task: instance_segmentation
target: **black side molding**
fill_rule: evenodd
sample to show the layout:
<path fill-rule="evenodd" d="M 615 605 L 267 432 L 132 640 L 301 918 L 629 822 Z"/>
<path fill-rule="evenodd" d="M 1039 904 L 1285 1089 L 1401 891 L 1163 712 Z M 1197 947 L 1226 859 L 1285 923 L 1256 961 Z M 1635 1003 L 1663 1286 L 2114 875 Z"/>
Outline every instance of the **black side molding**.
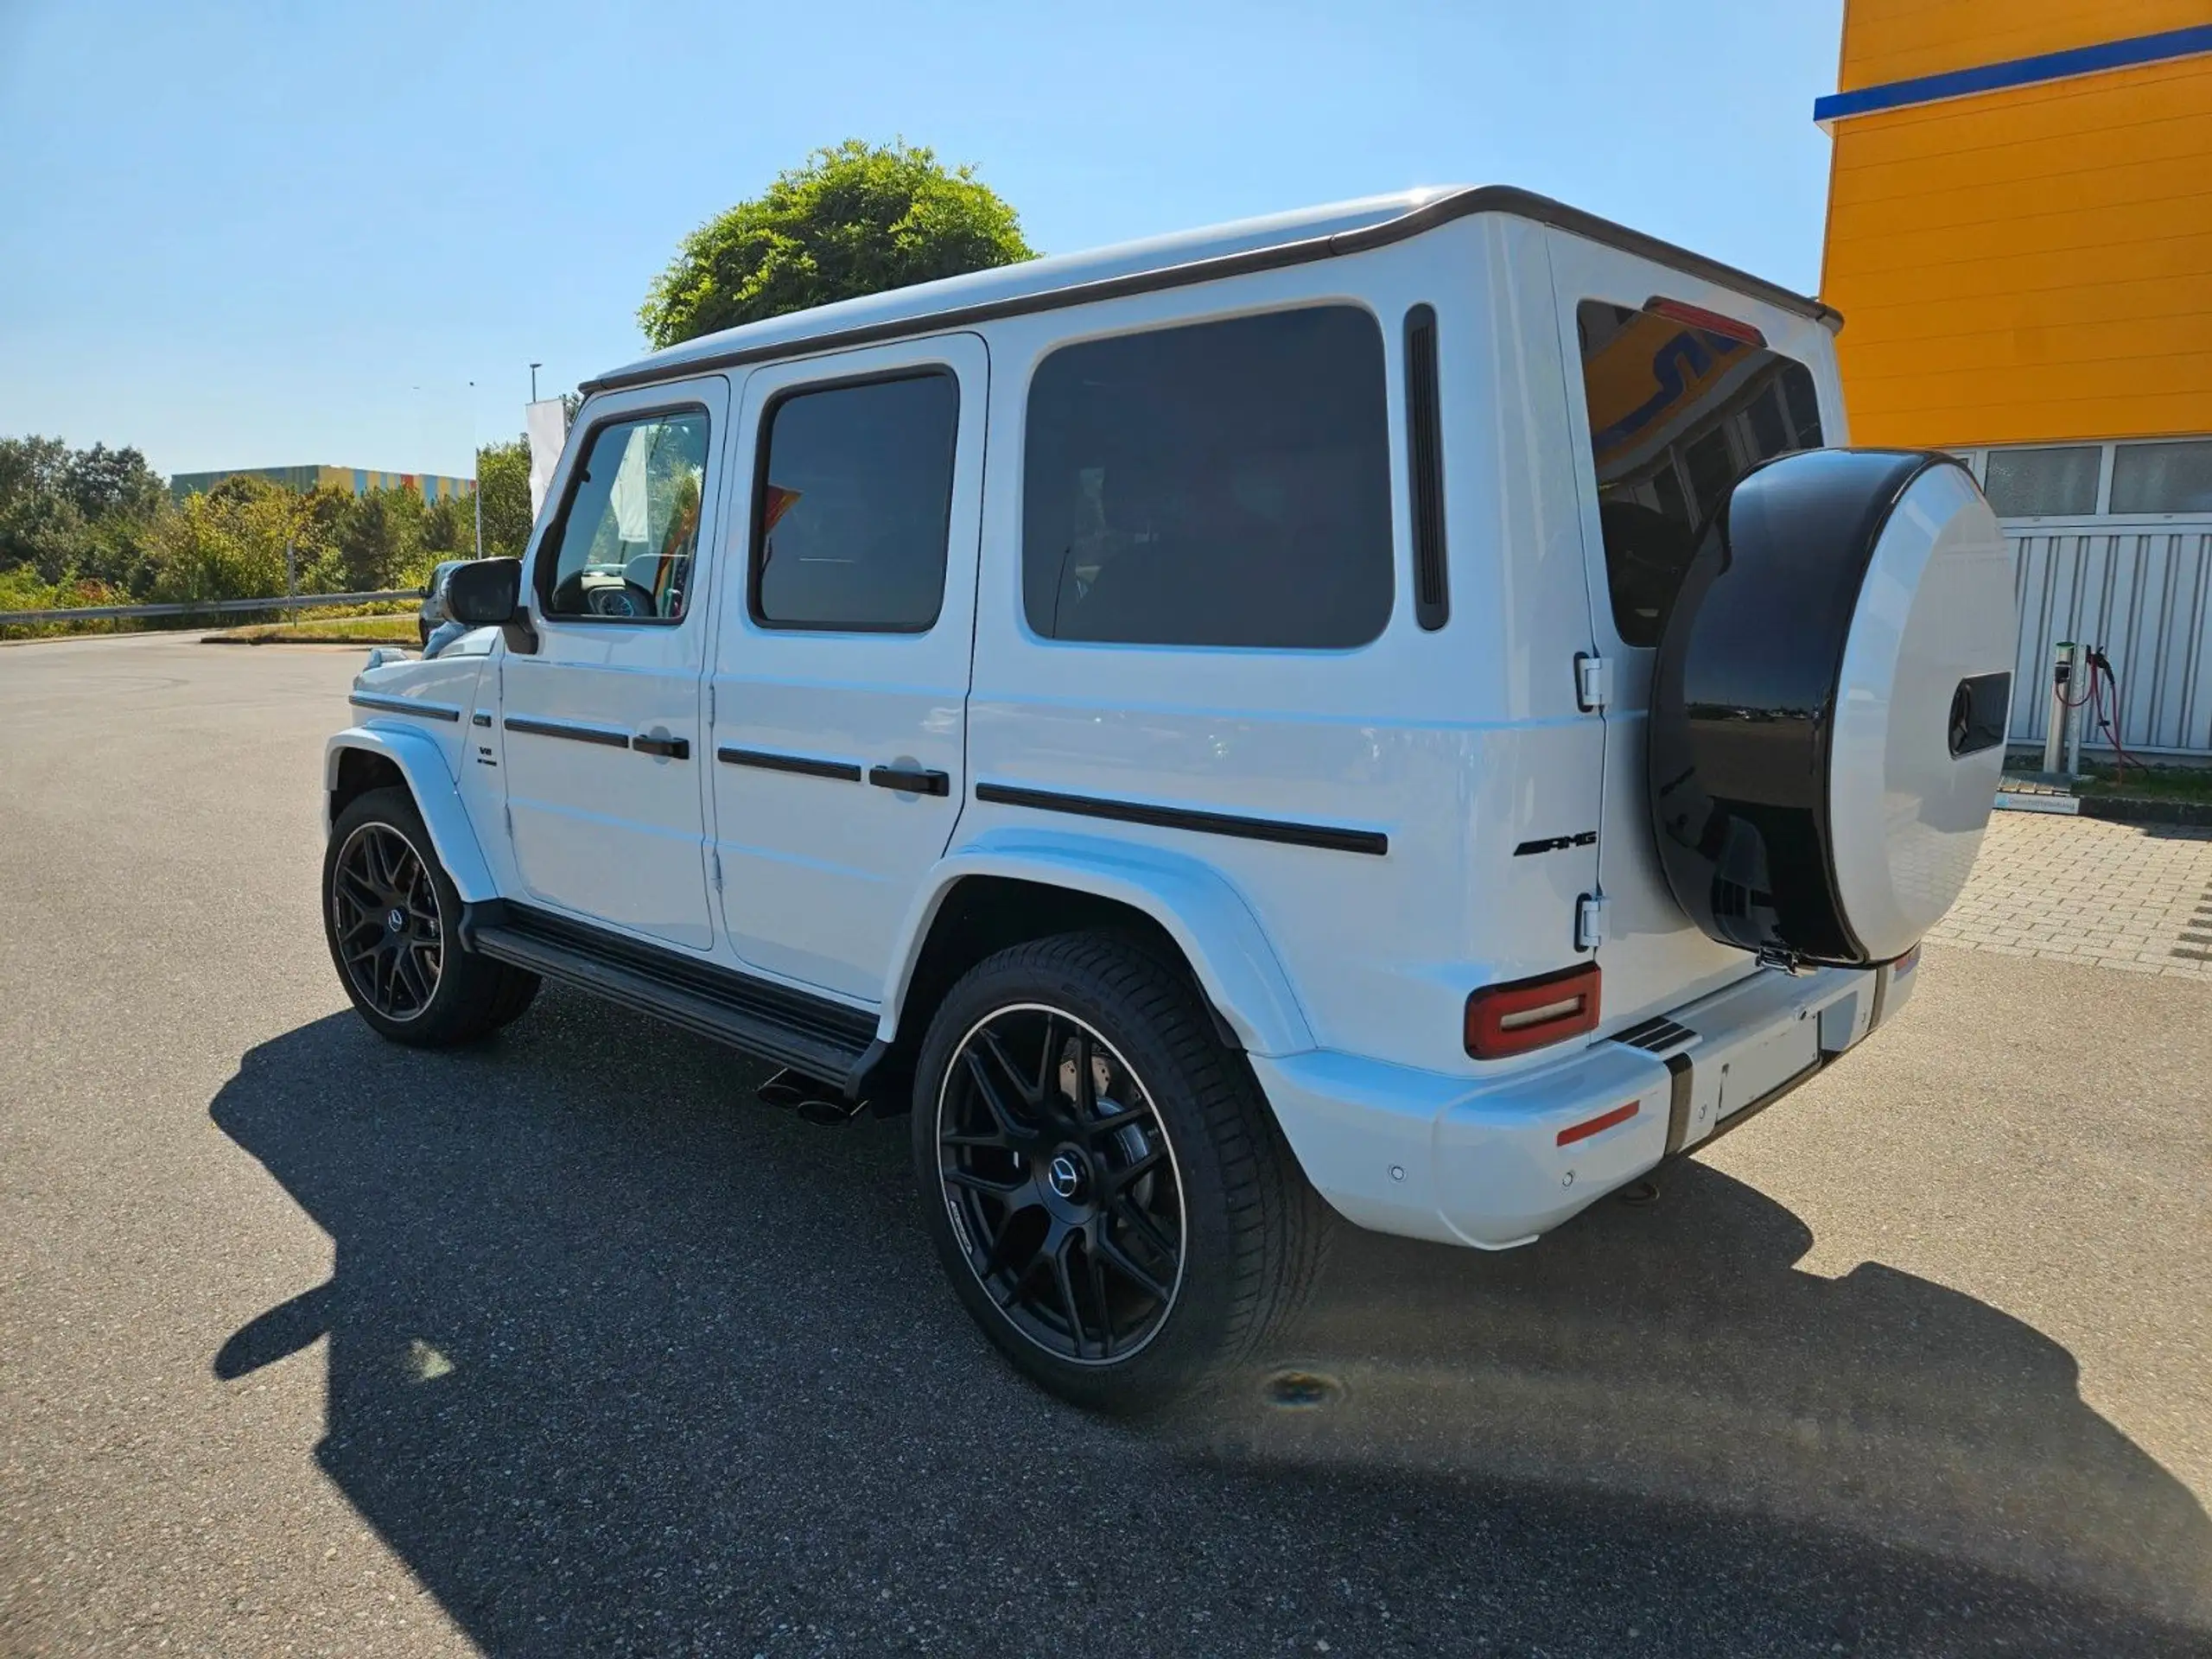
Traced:
<path fill-rule="evenodd" d="M 716 759 L 722 763 L 855 783 L 861 781 L 862 769 L 858 764 L 723 746 L 716 750 Z"/>
<path fill-rule="evenodd" d="M 1383 832 L 1254 817 L 1068 794 L 991 783 L 978 783 L 974 793 L 981 802 L 1241 838 L 1380 856 L 1389 853 L 1388 837 Z"/>
<path fill-rule="evenodd" d="M 504 718 L 503 724 L 506 731 L 566 740 L 616 747 L 630 747 L 631 741 L 628 734 L 588 726 L 530 717 L 509 715 Z"/>
<path fill-rule="evenodd" d="M 356 691 L 351 694 L 348 700 L 353 706 L 377 711 L 458 723 L 461 712 L 456 708 L 409 699 Z"/>

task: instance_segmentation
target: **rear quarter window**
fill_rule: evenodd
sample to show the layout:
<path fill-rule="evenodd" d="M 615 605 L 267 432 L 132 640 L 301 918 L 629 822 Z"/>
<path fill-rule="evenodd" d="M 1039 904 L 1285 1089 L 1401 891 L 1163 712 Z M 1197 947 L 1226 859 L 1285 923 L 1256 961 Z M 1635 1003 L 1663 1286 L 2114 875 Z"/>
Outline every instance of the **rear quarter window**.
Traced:
<path fill-rule="evenodd" d="M 1702 527 L 1750 467 L 1776 455 L 1823 444 L 1815 385 L 1805 365 L 1747 340 L 1708 330 L 1658 311 L 1586 300 L 1578 306 L 1577 321 L 1612 614 L 1619 638 L 1631 646 L 1656 646 Z"/>
<path fill-rule="evenodd" d="M 1389 621 L 1394 594 L 1389 460 L 1382 339 L 1376 319 L 1358 307 L 1328 306 L 1160 329 L 1063 346 L 1043 359 L 1033 377 L 1027 406 L 1023 530 L 1024 612 L 1033 632 L 1052 640 L 1321 650 L 1357 647 L 1376 639 Z"/>

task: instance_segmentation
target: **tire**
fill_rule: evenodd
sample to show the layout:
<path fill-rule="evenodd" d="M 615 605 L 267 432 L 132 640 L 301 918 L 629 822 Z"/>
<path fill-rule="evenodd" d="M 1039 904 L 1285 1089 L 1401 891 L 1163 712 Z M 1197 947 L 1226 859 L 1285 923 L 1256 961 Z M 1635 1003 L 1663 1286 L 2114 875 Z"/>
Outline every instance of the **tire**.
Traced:
<path fill-rule="evenodd" d="M 990 1340 L 1020 1372 L 1060 1398 L 1091 1410 L 1137 1413 L 1216 1385 L 1295 1316 L 1322 1267 L 1332 1226 L 1242 1058 L 1223 1043 L 1187 976 L 1141 945 L 1114 936 L 1083 932 L 1025 943 L 986 959 L 957 983 L 932 1018 L 916 1069 L 912 1146 L 928 1229 L 957 1294 Z"/>
<path fill-rule="evenodd" d="M 361 1018 L 383 1037 L 411 1046 L 435 1048 L 468 1043 L 510 1023 L 527 1008 L 540 986 L 537 976 L 463 951 L 453 939 L 462 902 L 437 858 L 426 827 L 405 789 L 388 787 L 366 791 L 346 806 L 333 825 L 323 864 L 322 904 L 327 940 L 341 984 Z"/>
<path fill-rule="evenodd" d="M 1770 461 L 1738 480 L 1696 549 L 1662 628 L 1652 677 L 1646 785 L 1660 866 L 1682 912 L 1716 942 L 1797 963 L 1857 968 L 1896 959 L 1916 944 L 1957 899 L 1975 858 L 2001 775 L 2017 632 L 2012 559 L 1995 518 L 1968 473 L 1951 457 L 1907 451 L 1815 449 Z"/>

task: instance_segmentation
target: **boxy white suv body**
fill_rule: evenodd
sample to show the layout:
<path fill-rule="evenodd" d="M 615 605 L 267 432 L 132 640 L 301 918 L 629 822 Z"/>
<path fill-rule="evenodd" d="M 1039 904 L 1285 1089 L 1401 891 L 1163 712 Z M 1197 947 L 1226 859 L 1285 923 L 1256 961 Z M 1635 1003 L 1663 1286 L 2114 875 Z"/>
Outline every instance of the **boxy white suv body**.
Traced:
<path fill-rule="evenodd" d="M 1968 476 L 1940 457 L 1848 450 L 1826 308 L 1754 278 L 1523 192 L 1492 188 L 1386 197 L 931 283 L 753 325 L 667 350 L 591 384 L 527 557 L 456 572 L 448 607 L 481 627 L 432 660 L 372 664 L 353 692 L 359 722 L 329 740 L 326 912 L 340 976 L 366 1020 L 401 1041 L 454 1043 L 511 1020 L 545 976 L 582 985 L 787 1067 L 771 1093 L 820 1114 L 911 1109 L 928 1224 L 959 1294 L 1008 1357 L 1063 1395 L 1103 1407 L 1155 1401 L 1235 1363 L 1293 1307 L 1317 1267 L 1328 1206 L 1363 1227 L 1489 1248 L 1519 1244 L 1747 1116 L 1859 1043 L 1909 995 L 1918 936 L 1954 899 L 1979 843 L 2001 760 L 2014 601 L 2006 550 Z"/>

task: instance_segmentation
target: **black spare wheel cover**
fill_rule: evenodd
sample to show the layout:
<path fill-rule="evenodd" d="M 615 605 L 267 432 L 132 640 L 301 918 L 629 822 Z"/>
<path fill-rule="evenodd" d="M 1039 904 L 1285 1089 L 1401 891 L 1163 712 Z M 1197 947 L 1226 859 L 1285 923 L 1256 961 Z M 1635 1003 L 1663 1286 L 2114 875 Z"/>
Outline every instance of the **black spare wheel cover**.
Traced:
<path fill-rule="evenodd" d="M 1951 457 L 1917 452 L 1826 449 L 1785 455 L 1745 474 L 1706 530 L 1664 625 L 1653 673 L 1648 782 L 1660 860 L 1676 900 L 1704 932 L 1721 943 L 1813 963 L 1853 966 L 1892 960 L 1911 947 L 1956 899 L 1978 849 L 2002 769 L 2017 627 L 2012 559 L 1989 507 L 1967 471 Z"/>

